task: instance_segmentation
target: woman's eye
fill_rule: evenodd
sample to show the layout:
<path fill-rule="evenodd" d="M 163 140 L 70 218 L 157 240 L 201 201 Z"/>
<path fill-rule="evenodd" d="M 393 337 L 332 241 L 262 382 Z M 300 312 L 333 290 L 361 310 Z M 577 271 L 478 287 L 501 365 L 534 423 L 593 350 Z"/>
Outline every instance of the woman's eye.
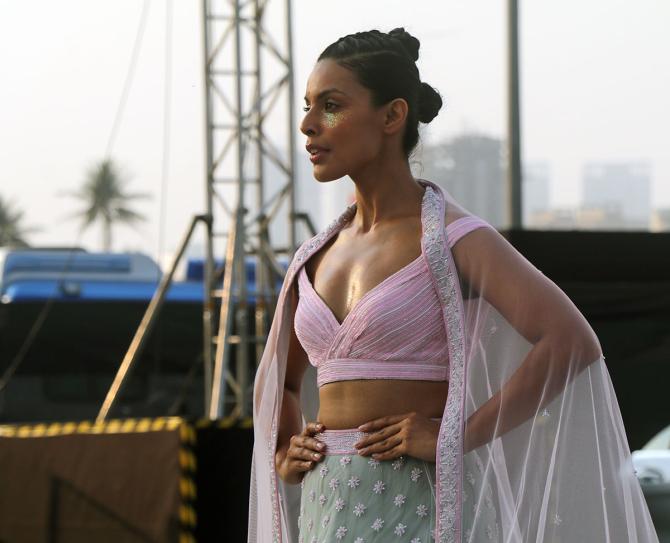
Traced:
<path fill-rule="evenodd" d="M 337 107 L 337 104 L 333 102 L 326 102 L 324 106 L 324 110 L 329 111 L 329 108 L 336 107 Z M 309 106 L 303 106 L 302 110 L 305 112 L 309 112 L 310 108 Z"/>

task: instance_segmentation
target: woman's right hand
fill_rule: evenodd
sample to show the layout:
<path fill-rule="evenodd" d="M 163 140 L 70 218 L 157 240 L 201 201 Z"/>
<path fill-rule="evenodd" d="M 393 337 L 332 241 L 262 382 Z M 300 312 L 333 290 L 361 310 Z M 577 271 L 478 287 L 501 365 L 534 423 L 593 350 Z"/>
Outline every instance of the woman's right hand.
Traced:
<path fill-rule="evenodd" d="M 322 423 L 310 422 L 305 427 L 301 433 L 290 437 L 288 449 L 277 450 L 275 457 L 275 463 L 278 475 L 286 482 L 290 484 L 297 484 L 301 482 L 305 472 L 313 469 L 316 464 L 323 459 L 323 453 L 326 448 L 325 444 L 312 437 L 317 433 L 321 432 L 325 429 Z"/>

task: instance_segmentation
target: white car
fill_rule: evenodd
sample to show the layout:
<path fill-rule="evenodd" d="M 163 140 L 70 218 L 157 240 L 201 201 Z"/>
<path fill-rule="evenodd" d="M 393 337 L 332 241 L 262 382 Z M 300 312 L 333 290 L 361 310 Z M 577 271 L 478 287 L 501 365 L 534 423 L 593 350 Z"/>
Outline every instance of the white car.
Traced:
<path fill-rule="evenodd" d="M 637 476 L 641 483 L 645 485 L 658 484 L 670 484 L 670 426 L 668 426 L 651 439 L 642 449 L 633 452 L 632 457 Z"/>
<path fill-rule="evenodd" d="M 647 502 L 659 539 L 660 543 L 670 543 L 670 426 L 668 426 L 651 439 L 642 449 L 632 452 L 633 464 Z"/>

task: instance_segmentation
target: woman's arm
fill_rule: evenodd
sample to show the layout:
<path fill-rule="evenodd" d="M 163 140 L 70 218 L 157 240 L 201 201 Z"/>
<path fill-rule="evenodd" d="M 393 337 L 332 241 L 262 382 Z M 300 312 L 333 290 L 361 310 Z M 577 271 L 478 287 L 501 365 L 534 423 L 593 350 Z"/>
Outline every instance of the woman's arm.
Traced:
<path fill-rule="evenodd" d="M 303 377 L 309 363 L 307 355 L 297 337 L 293 325 L 291 325 L 291 334 L 287 357 L 287 365 L 279 423 L 275 461 L 276 468 L 279 475 L 286 483 L 295 484 L 300 482 L 304 472 L 312 468 L 323 457 L 318 451 L 323 449 L 312 436 L 322 429 L 319 424 L 309 423 L 303 430 L 302 412 L 300 406 L 300 394 Z M 298 297 L 294 286 L 290 292 L 291 314 L 295 315 Z M 290 322 L 295 322 L 293 316 Z"/>
<path fill-rule="evenodd" d="M 289 437 L 302 431 L 302 415 L 300 407 L 300 396 L 302 380 L 307 368 L 308 358 L 296 335 L 292 324 L 287 359 L 287 363 L 281 411 L 278 432 L 277 453 L 288 448 Z M 289 292 L 291 308 L 291 322 L 293 324 L 298 298 L 294 285 Z"/>
<path fill-rule="evenodd" d="M 470 287 L 494 306 L 524 338 L 534 345 L 520 366 L 500 390 L 475 412 L 468 420 L 465 444 L 467 452 L 488 442 L 494 437 L 505 433 L 527 420 L 559 394 L 570 381 L 589 364 L 601 358 L 602 352 L 597 337 L 584 317 L 560 288 L 537 269 L 494 229 L 480 228 L 463 237 L 452 249 L 459 275 Z"/>

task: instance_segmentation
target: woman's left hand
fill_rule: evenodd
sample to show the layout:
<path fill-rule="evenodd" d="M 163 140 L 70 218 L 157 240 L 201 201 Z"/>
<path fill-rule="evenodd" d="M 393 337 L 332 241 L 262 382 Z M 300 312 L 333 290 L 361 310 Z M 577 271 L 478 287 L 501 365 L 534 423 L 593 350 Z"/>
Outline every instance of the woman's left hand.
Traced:
<path fill-rule="evenodd" d="M 366 456 L 370 455 L 377 460 L 391 460 L 404 455 L 412 456 L 427 461 L 435 462 L 437 441 L 441 422 L 432 420 L 416 413 L 412 412 L 405 414 L 384 417 L 367 422 L 357 428 L 362 431 L 372 433 L 356 443 L 359 455 Z"/>

